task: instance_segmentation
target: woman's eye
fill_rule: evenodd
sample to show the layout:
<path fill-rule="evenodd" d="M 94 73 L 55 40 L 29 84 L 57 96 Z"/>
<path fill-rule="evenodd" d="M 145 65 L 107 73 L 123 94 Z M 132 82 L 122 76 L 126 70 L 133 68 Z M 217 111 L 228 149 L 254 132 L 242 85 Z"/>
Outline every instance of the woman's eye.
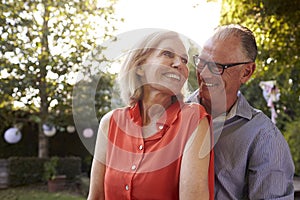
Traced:
<path fill-rule="evenodd" d="M 185 58 L 182 58 L 182 62 L 185 64 L 189 63 L 187 62 L 189 61 Z"/>
<path fill-rule="evenodd" d="M 162 55 L 167 56 L 169 58 L 175 58 L 176 54 L 170 51 L 166 50 L 162 52 Z M 188 62 L 188 59 L 184 57 L 181 57 L 181 62 L 185 64 L 189 63 Z"/>
<path fill-rule="evenodd" d="M 173 53 L 169 51 L 163 51 L 163 53 L 162 54 L 171 58 L 175 57 L 174 56 L 174 53 Z"/>

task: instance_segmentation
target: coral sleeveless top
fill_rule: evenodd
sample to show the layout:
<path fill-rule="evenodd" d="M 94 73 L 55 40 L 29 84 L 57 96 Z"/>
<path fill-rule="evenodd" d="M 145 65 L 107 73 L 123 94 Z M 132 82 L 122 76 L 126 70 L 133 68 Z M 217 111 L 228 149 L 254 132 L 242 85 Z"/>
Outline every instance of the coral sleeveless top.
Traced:
<path fill-rule="evenodd" d="M 179 199 L 179 185 L 180 169 L 183 151 L 188 140 L 196 129 L 201 119 L 207 116 L 210 118 L 204 108 L 198 104 L 188 104 L 177 102 L 169 107 L 161 118 L 156 122 L 157 132 L 147 138 L 143 138 L 142 133 L 142 120 L 140 114 L 140 110 L 138 102 L 134 107 L 128 107 L 120 109 L 116 109 L 111 116 L 108 135 L 108 142 L 106 160 L 107 164 L 104 183 L 105 198 L 109 200 L 116 199 L 116 200 L 129 199 L 174 200 Z M 209 180 L 210 199 L 213 199 L 214 191 L 214 179 L 213 150 L 210 154 Z"/>

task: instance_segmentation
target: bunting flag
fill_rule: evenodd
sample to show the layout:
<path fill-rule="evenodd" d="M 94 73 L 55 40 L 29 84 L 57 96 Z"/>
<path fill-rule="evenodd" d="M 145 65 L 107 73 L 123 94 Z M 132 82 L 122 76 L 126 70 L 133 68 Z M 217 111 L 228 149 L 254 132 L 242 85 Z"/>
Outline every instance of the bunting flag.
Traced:
<path fill-rule="evenodd" d="M 261 81 L 259 84 L 260 88 L 261 87 L 263 94 L 263 96 L 267 103 L 267 106 L 270 107 L 271 111 L 271 119 L 274 124 L 276 124 L 276 118 L 278 117 L 277 114 L 276 109 L 274 103 L 274 102 L 278 102 L 280 98 L 280 91 L 276 84 L 276 82 L 275 80 L 272 80 L 268 81 Z"/>

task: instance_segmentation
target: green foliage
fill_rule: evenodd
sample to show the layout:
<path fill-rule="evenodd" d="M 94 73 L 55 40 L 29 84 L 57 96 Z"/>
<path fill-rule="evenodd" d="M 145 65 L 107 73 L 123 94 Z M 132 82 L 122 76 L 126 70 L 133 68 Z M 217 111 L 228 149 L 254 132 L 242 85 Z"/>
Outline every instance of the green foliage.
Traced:
<path fill-rule="evenodd" d="M 74 194 L 74 191 L 64 191 L 57 193 L 50 193 L 44 188 L 39 186 L 31 185 L 29 186 L 25 186 L 13 188 L 9 188 L 4 190 L 0 190 L 0 199 L 3 200 L 84 200 L 86 199 L 86 195 L 78 195 Z"/>
<path fill-rule="evenodd" d="M 82 61 L 87 53 L 93 49 L 95 45 L 99 45 L 104 40 L 110 38 L 115 30 L 114 24 L 119 20 L 113 16 L 115 0 L 109 1 L 104 5 L 95 0 L 68 1 L 66 0 L 55 1 L 45 0 L 41 1 L 35 0 L 26 0 L 22 1 L 1 1 L 0 26 L 0 94 L 3 100 L 0 104 L 0 110 L 5 112 L 0 112 L 0 119 L 4 119 L 4 123 L 1 123 L 0 130 L 4 130 L 8 123 L 25 122 L 29 121 L 40 124 L 39 133 L 39 140 L 46 140 L 41 131 L 41 124 L 46 123 L 51 123 L 61 127 L 69 125 L 73 123 L 72 116 L 72 92 L 77 73 L 83 69 Z M 21 110 L 26 112 L 31 116 L 27 118 L 19 118 L 16 113 Z M 47 156 L 47 142 L 44 142 L 45 149 L 38 149 L 43 152 L 38 155 Z M 104 57 L 100 57 L 103 61 L 107 61 Z M 17 101 L 19 106 L 14 106 Z M 105 83 L 101 88 L 105 88 Z"/>
<path fill-rule="evenodd" d="M 43 182 L 44 180 L 52 177 L 55 175 L 62 174 L 66 175 L 68 180 L 73 180 L 81 174 L 81 159 L 77 157 L 67 157 L 63 158 L 59 157 L 46 158 L 28 157 L 12 157 L 8 159 L 9 163 L 8 165 L 9 169 L 9 186 L 17 186 Z"/>
<path fill-rule="evenodd" d="M 286 125 L 285 129 L 284 134 L 285 137 L 288 142 L 295 166 L 295 174 L 300 175 L 300 153 L 299 149 L 300 145 L 300 136 L 299 132 L 300 128 L 300 118 L 298 119 L 297 119 L 293 122 L 290 123 Z"/>
<path fill-rule="evenodd" d="M 74 180 L 81 172 L 81 159 L 78 157 L 72 157 L 60 158 L 57 156 L 53 156 L 44 163 L 44 171 L 43 176 L 44 180 L 51 180 L 55 178 L 56 176 L 61 175 L 65 175 L 68 179 L 72 179 Z"/>
<path fill-rule="evenodd" d="M 58 174 L 62 174 L 66 175 L 68 180 L 75 180 L 81 173 L 81 158 L 73 156 L 69 157 L 60 158 L 58 161 L 58 165 L 57 168 Z"/>
<path fill-rule="evenodd" d="M 52 180 L 58 175 L 58 171 L 57 170 L 59 158 L 55 156 L 53 157 L 52 157 L 44 163 L 44 171 L 43 176 L 44 180 Z"/>
<path fill-rule="evenodd" d="M 78 157 L 72 157 L 60 158 L 56 156 L 53 156 L 44 163 L 44 167 L 43 176 L 44 180 L 53 180 L 56 176 L 60 175 L 64 175 L 70 180 L 75 180 L 75 178 L 81 174 L 81 159 Z"/>
<path fill-rule="evenodd" d="M 46 160 L 44 159 L 39 159 L 35 157 L 12 157 L 8 159 L 9 163 L 9 185 L 12 186 L 17 186 L 22 185 L 31 184 L 44 181 L 43 180 L 43 175 L 42 177 L 43 171 L 43 165 Z"/>
<path fill-rule="evenodd" d="M 188 65 L 189 69 L 189 74 L 188 83 L 190 92 L 196 91 L 195 90 L 199 88 L 196 74 L 196 69 L 195 65 L 193 61 L 193 55 L 199 55 L 200 51 L 201 50 L 199 46 L 194 43 L 195 42 L 190 41 L 190 45 L 191 45 L 188 51 L 189 59 Z"/>

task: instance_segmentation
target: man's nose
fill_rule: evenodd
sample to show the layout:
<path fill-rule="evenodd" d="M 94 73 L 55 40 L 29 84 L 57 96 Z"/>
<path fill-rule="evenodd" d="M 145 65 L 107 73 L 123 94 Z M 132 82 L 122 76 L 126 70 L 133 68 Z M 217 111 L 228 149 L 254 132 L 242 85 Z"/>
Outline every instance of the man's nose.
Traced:
<path fill-rule="evenodd" d="M 212 74 L 207 65 L 206 65 L 200 73 L 199 71 L 200 76 L 204 77 L 208 77 L 212 76 Z"/>

